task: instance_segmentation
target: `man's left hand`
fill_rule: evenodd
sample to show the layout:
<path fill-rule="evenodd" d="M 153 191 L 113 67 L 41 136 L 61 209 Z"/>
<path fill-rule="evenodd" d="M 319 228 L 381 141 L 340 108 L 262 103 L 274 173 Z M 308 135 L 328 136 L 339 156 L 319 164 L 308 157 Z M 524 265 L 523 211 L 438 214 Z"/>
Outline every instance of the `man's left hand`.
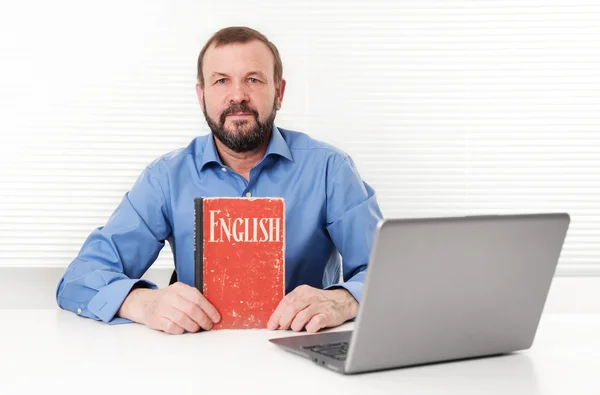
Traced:
<path fill-rule="evenodd" d="M 290 329 L 300 332 L 304 327 L 309 332 L 313 333 L 323 328 L 337 326 L 356 316 L 358 311 L 358 302 L 347 290 L 342 288 L 327 290 L 323 290 L 304 285 L 300 285 L 282 299 L 268 321 L 267 328 L 273 330 L 280 328 L 285 330 Z"/>

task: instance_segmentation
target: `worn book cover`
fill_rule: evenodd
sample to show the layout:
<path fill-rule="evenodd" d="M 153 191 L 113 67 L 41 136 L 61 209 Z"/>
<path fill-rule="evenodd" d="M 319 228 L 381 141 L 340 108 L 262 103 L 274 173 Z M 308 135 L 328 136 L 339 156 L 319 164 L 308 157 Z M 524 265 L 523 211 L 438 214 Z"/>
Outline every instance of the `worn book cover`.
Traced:
<path fill-rule="evenodd" d="M 195 233 L 194 237 L 195 263 L 195 285 L 216 308 L 221 316 L 221 321 L 213 326 L 213 330 L 224 329 L 241 329 L 266 328 L 270 316 L 284 296 L 285 288 L 285 205 L 283 198 L 242 198 L 230 197 L 204 198 L 198 197 L 194 203 Z"/>

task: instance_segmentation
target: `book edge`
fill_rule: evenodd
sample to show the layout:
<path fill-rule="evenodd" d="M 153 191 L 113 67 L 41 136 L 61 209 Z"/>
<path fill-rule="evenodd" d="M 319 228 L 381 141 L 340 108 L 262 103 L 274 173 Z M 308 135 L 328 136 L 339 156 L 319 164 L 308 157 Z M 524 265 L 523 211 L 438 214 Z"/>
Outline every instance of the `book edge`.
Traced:
<path fill-rule="evenodd" d="M 194 200 L 194 285 L 202 294 L 204 287 L 204 276 L 203 269 L 204 271 L 203 253 L 204 249 L 203 224 L 203 212 L 204 198 L 200 197 L 196 197 Z"/>

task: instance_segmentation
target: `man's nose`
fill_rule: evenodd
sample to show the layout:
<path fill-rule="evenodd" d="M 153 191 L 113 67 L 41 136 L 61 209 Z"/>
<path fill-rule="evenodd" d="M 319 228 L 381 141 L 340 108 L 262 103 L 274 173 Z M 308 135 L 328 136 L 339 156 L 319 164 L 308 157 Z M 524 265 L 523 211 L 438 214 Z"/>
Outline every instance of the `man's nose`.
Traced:
<path fill-rule="evenodd" d="M 230 103 L 240 103 L 244 101 L 248 102 L 249 100 L 248 92 L 247 87 L 243 84 L 238 82 L 231 85 L 231 91 L 230 89 L 229 99 Z"/>

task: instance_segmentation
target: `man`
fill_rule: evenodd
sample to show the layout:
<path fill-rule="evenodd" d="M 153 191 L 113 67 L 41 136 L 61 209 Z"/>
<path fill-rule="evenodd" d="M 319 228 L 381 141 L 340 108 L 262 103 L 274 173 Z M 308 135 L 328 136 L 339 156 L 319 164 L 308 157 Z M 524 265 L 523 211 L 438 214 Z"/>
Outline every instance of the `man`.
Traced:
<path fill-rule="evenodd" d="M 106 223 L 92 232 L 58 284 L 56 295 L 58 306 L 82 316 L 110 323 L 136 322 L 171 334 L 208 330 L 220 319 L 218 310 L 193 286 L 193 198 L 199 196 L 284 197 L 286 205 L 286 294 L 270 317 L 268 328 L 312 332 L 339 325 L 356 316 L 360 300 L 376 224 L 382 217 L 373 189 L 361 179 L 351 158 L 340 150 L 311 138 L 305 134 L 276 127 L 274 123 L 277 110 L 281 108 L 286 82 L 282 77 L 282 64 L 277 48 L 261 33 L 246 27 L 230 27 L 217 32 L 206 44 L 198 57 L 198 81 L 196 89 L 200 105 L 212 134 L 195 138 L 188 146 L 160 157 L 147 166 Z M 148 281 L 139 279 L 155 260 L 166 240 L 171 244 L 179 281 L 163 289 Z M 344 281 L 339 283 L 341 254 Z"/>

